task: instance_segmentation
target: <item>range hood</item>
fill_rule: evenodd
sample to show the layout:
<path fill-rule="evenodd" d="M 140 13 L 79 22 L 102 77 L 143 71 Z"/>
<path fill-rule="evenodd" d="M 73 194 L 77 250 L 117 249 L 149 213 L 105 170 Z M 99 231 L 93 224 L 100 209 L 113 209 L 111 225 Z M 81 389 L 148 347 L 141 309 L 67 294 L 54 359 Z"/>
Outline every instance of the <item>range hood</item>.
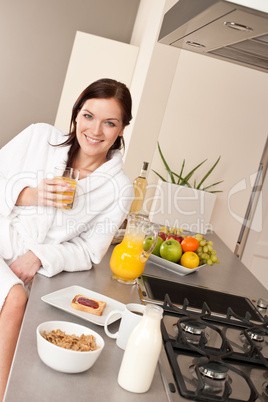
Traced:
<path fill-rule="evenodd" d="M 262 71 L 268 73 L 268 13 L 253 9 L 224 0 L 179 0 L 164 16 L 162 25 L 159 36 L 158 42 L 180 48 L 192 51 Z"/>

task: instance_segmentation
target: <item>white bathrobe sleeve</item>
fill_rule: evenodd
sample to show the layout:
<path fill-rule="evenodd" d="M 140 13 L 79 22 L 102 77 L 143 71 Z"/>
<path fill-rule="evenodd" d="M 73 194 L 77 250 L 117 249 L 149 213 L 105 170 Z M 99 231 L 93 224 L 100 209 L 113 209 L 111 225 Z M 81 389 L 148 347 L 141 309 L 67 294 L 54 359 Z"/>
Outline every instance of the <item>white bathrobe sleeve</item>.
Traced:
<path fill-rule="evenodd" d="M 40 259 L 42 264 L 39 273 L 50 277 L 62 271 L 75 271 L 91 269 L 92 263 L 98 264 L 106 252 L 115 233 L 129 211 L 134 194 L 133 187 L 123 171 L 122 155 L 119 151 L 115 152 L 110 160 L 105 163 L 90 176 L 90 180 L 83 183 L 90 183 L 89 189 L 80 183 L 81 196 L 77 187 L 77 203 L 81 199 L 82 207 L 76 214 L 75 207 L 70 214 L 65 215 L 66 219 L 75 219 L 75 226 L 69 230 L 66 223 L 59 224 L 57 218 L 60 214 L 51 207 L 31 207 L 27 208 L 15 206 L 19 193 L 26 186 L 36 187 L 41 171 L 44 178 L 52 170 L 54 165 L 64 163 L 69 147 L 56 147 L 48 144 L 61 144 L 64 140 L 65 134 L 49 125 L 41 123 L 29 127 L 16 137 L 0 151 L 0 185 L 6 190 L 0 194 L 0 216 L 10 221 L 25 245 L 25 249 L 30 250 Z M 89 198 L 89 211 L 85 210 L 83 206 L 83 200 L 87 200 L 86 194 Z M 122 188 L 126 189 L 123 197 L 120 192 Z M 113 190 L 116 186 L 118 193 Z"/>
<path fill-rule="evenodd" d="M 66 139 L 64 133 L 50 125 L 43 123 L 37 123 L 28 127 L 20 133 L 4 146 L 0 151 L 0 185 L 2 190 L 0 194 L 0 215 L 7 217 L 11 214 L 17 201 L 20 192 L 26 187 L 36 187 L 41 178 L 41 172 L 45 172 L 50 165 L 54 163 L 54 155 L 58 160 L 61 155 L 67 155 L 68 147 L 53 147 L 48 144 L 57 144 L 61 143 Z"/>
<path fill-rule="evenodd" d="M 0 187 L 2 190 L 0 193 L 0 214 L 7 217 L 13 209 L 19 195 L 23 188 L 33 185 L 34 181 L 32 172 L 24 172 L 20 174 L 18 173 L 22 170 L 25 158 L 27 153 L 31 147 L 32 132 L 33 124 L 24 130 L 0 150 Z"/>
<path fill-rule="evenodd" d="M 119 200 L 115 201 L 112 210 L 108 207 L 107 212 L 103 211 L 97 218 L 90 222 L 90 226 L 89 230 L 82 233 L 78 236 L 68 241 L 63 242 L 60 244 L 46 244 L 34 245 L 30 248 L 41 261 L 42 265 L 38 272 L 49 277 L 53 276 L 63 271 L 79 271 L 91 269 L 93 263 L 98 264 L 105 254 L 115 234 L 130 208 L 133 197 L 133 188 L 129 187 L 127 191 L 124 195 L 124 200 Z"/>

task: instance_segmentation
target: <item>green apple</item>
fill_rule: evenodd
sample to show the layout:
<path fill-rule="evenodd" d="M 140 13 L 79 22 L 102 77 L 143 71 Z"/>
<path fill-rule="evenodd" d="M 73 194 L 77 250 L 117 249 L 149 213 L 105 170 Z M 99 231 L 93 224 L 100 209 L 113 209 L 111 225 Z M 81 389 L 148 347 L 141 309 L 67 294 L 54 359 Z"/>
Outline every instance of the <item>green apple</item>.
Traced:
<path fill-rule="evenodd" d="M 160 249 L 162 242 L 163 244 L 163 239 L 160 237 L 159 236 L 155 247 L 152 252 L 152 254 L 153 254 L 160 257 Z"/>
<path fill-rule="evenodd" d="M 152 246 L 155 240 L 155 238 L 154 236 L 150 236 L 146 238 L 145 237 L 143 244 L 143 249 L 146 251 L 148 251 Z M 156 245 L 152 252 L 152 254 L 157 255 L 155 256 L 160 256 L 160 247 L 163 242 L 163 239 L 159 237 L 158 237 Z"/>
<path fill-rule="evenodd" d="M 161 244 L 160 249 L 160 256 L 165 259 L 172 262 L 177 262 L 180 260 L 182 253 L 182 248 L 180 243 L 176 240 L 172 239 L 168 239 Z"/>

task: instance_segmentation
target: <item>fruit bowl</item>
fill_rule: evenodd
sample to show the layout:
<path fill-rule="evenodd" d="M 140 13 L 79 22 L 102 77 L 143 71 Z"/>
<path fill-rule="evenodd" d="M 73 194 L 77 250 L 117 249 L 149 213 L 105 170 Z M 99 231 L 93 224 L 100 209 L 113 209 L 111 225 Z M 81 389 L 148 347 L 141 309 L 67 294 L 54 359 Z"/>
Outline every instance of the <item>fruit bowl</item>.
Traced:
<path fill-rule="evenodd" d="M 185 267 L 177 263 L 172 262 L 164 259 L 153 254 L 151 254 L 149 258 L 149 261 L 156 265 L 183 276 L 187 275 L 199 270 L 200 269 L 207 265 L 208 264 L 204 264 L 192 269 L 188 268 Z"/>

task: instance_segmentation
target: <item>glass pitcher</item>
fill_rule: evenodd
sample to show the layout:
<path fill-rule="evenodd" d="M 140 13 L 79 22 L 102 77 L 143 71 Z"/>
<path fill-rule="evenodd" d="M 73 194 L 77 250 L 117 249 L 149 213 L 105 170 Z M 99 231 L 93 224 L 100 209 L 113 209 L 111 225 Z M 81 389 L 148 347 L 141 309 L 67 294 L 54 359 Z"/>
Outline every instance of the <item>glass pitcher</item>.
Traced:
<path fill-rule="evenodd" d="M 128 216 L 128 221 L 124 237 L 122 242 L 114 248 L 110 261 L 110 267 L 113 273 L 112 278 L 122 283 L 131 284 L 135 284 L 137 279 L 143 272 L 147 260 L 156 245 L 158 237 L 158 225 L 154 224 L 145 216 L 131 213 Z M 143 248 L 143 242 L 145 237 L 154 235 L 154 240 L 150 249 L 146 251 Z"/>

